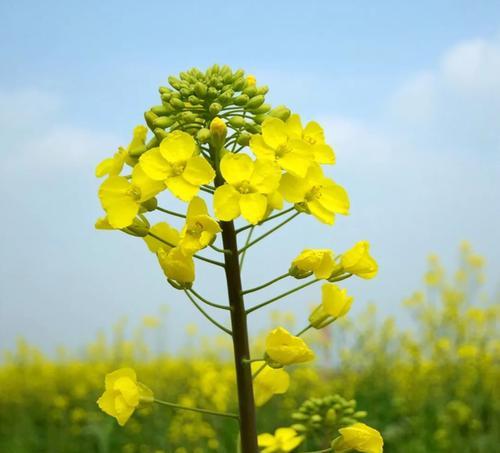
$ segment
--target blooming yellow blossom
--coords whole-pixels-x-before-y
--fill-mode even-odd
[[[250,148],[258,159],[267,159],[274,160],[285,170],[295,176],[303,178],[306,174],[307,170],[311,163],[313,156],[311,152],[310,147],[301,137],[302,133],[301,129],[296,130],[293,114],[286,122],[274,117],[270,117],[265,120],[262,125],[262,134],[253,135],[250,141]]]
[[[287,330],[282,327],[278,327],[270,332],[266,339],[266,356],[271,360],[267,360],[269,365],[275,367],[310,361],[314,359],[314,353],[301,338],[290,334]]]
[[[284,369],[275,369],[267,366],[265,361],[252,362],[252,373],[258,373],[255,378],[253,383],[255,403],[258,408],[270,400],[273,395],[285,393],[289,388],[290,380],[289,374]]]
[[[105,380],[105,390],[101,397],[96,401],[100,409],[109,415],[114,416],[122,427],[128,420],[140,403],[148,403],[153,402],[154,398],[152,391],[142,383],[138,382],[135,371],[129,368],[122,368],[106,375]]]
[[[195,268],[192,255],[186,252],[181,247],[176,247],[168,249],[161,246],[156,253],[161,267],[166,277],[182,285],[189,284],[193,282],[195,278]]]
[[[291,263],[290,274],[295,277],[300,278],[309,275],[312,271],[317,279],[326,279],[331,276],[336,267],[333,257],[333,252],[328,249],[306,249],[301,252]]]
[[[268,206],[268,195],[277,190],[281,173],[278,165],[270,161],[259,160],[253,161],[248,155],[227,153],[221,160],[220,169],[226,183],[216,189],[214,196],[214,207],[217,218],[224,221],[231,221],[241,214],[250,224],[257,224],[265,217]]]
[[[215,178],[215,172],[207,160],[203,157],[199,155],[199,151],[196,143],[192,136],[182,131],[173,131],[165,137],[157,148],[153,148],[144,153],[140,158],[140,162],[143,167],[146,174],[154,180],[164,182],[166,186],[175,196],[184,201],[189,201],[198,193],[200,185],[209,183]]]
[[[382,453],[383,449],[383,439],[379,432],[363,423],[355,423],[355,424],[339,429],[341,436],[339,440],[334,442],[334,451],[339,452],[354,450],[364,453]]]
[[[204,248],[213,242],[215,235],[221,231],[218,222],[209,216],[207,207],[205,201],[199,197],[195,197],[189,202],[186,219],[186,222],[181,232],[180,239],[180,246],[189,253],[194,253]]]
[[[318,329],[324,327],[332,322],[348,313],[351,307],[353,301],[352,297],[347,295],[346,289],[340,289],[338,286],[331,283],[327,283],[322,286],[322,302],[312,313],[309,318],[309,321],[312,326]]]
[[[370,279],[376,276],[378,269],[378,264],[369,253],[369,241],[361,241],[353,245],[355,246],[343,254],[341,260],[341,264],[344,271],[358,276],[365,279]]]
[[[96,168],[95,174],[98,178],[106,175],[112,176],[116,176],[120,174],[126,161],[129,150],[134,149],[145,144],[147,133],[147,128],[141,125],[134,128],[132,140],[126,149],[121,146],[116,154],[111,158],[107,158],[100,162]]]
[[[344,188],[337,184],[332,180],[324,176],[323,172],[318,164],[314,164],[309,167],[305,178],[299,178],[289,173],[287,173],[282,176],[279,189],[283,196],[288,202],[297,204],[322,222],[328,224],[334,224],[335,214],[348,214],[349,210],[349,201],[348,196]]]
[[[132,224],[134,219],[139,211],[141,203],[146,201],[160,193],[165,187],[163,183],[153,180],[147,176],[140,165],[136,165],[133,170],[131,180],[121,176],[110,176],[101,184],[98,194],[103,208],[106,212],[109,225],[114,228],[124,228]]]
[[[302,132],[302,138],[310,145],[314,160],[320,164],[335,164],[335,154],[331,146],[325,143],[324,131],[320,125],[314,121],[310,121],[305,127]],[[300,123],[300,118],[298,120]]]
[[[258,446],[263,449],[261,453],[284,453],[291,452],[301,444],[305,437],[299,435],[293,428],[278,428],[274,435],[267,433],[258,435]]]

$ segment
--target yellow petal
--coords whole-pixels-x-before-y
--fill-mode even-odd
[[[250,223],[254,225],[260,222],[264,217],[266,213],[267,205],[267,198],[265,195],[257,193],[241,194],[240,203],[241,215]]]
[[[286,124],[286,130],[289,137],[289,138],[296,139],[301,139],[303,131],[300,116],[297,114],[293,114],[287,119]]]
[[[266,194],[276,191],[278,189],[281,176],[281,171],[278,164],[276,162],[267,160],[262,160],[256,159],[254,166],[254,170],[250,180],[250,184],[261,193]]]
[[[158,181],[162,181],[167,179],[172,173],[172,169],[170,164],[164,159],[160,152],[159,148],[152,148],[141,155],[139,161],[144,172],[151,178]]]
[[[324,208],[330,211],[340,214],[346,215],[349,213],[349,209],[350,205],[348,195],[343,187],[334,183],[324,185],[321,191],[321,196],[318,201]]]
[[[97,401],[98,406],[102,411],[111,416],[115,417],[116,413],[114,401],[115,397],[114,396],[114,392],[110,390],[106,390],[102,395]]]
[[[331,146],[324,144],[319,144],[312,147],[314,159],[317,163],[324,164],[334,164],[336,159],[335,158],[335,154]]]
[[[189,182],[182,176],[176,176],[168,179],[167,182],[167,187],[175,196],[183,201],[190,201],[199,191],[199,185],[194,185]]]
[[[298,203],[304,201],[306,193],[308,187],[305,180],[292,175],[286,172],[281,178],[279,188],[280,193],[281,193],[287,202],[294,203]]]
[[[273,445],[275,442],[274,436],[268,433],[258,434],[258,446],[261,447],[267,447]]]
[[[115,382],[119,379],[125,377],[130,379],[134,382],[138,381],[137,380],[136,373],[132,368],[121,368],[109,373],[105,377],[105,386],[106,390],[113,390]]]
[[[324,132],[321,126],[315,121],[311,121],[305,126],[303,133],[304,138],[312,144],[323,144],[325,141]]]
[[[145,201],[155,196],[165,189],[166,187],[163,181],[154,180],[147,175],[143,169],[141,164],[137,164],[134,168],[132,174],[132,183],[140,189],[141,194],[139,202]]]
[[[214,210],[217,218],[224,221],[230,221],[236,218],[240,215],[240,205],[239,203],[241,195],[234,187],[228,184],[226,184],[217,188],[214,194]]]
[[[327,209],[317,200],[313,200],[309,202],[308,201],[307,206],[313,216],[315,217],[323,223],[330,225],[334,225],[335,215],[332,211]]]
[[[252,135],[250,142],[250,148],[255,155],[258,159],[262,159],[275,160],[275,153],[273,149],[266,145],[262,135]]]
[[[173,131],[165,138],[164,138],[160,144],[160,151],[162,156],[170,163],[180,163],[186,161],[197,152],[197,146],[195,141],[192,136],[185,132],[181,131]]]
[[[177,246],[179,242],[179,232],[174,228],[169,225],[165,222],[161,222],[154,225],[150,228],[150,232],[164,241],[163,242],[149,235],[143,238],[151,252],[156,253],[160,247],[169,250],[169,247]],[[171,244],[170,246],[167,244]]]
[[[182,175],[188,182],[194,185],[198,185],[207,184],[211,182],[215,177],[215,173],[212,167],[208,161],[204,157],[200,156],[194,156],[187,161],[186,166]]]
[[[291,152],[284,155],[284,156],[279,159],[279,163],[282,168],[294,176],[301,178],[305,177],[310,164],[310,160],[296,153]]]
[[[115,397],[115,402],[116,418],[121,427],[125,424],[133,413],[136,408],[127,404],[124,398],[120,395]]]
[[[175,247],[168,252],[161,248],[157,251],[157,256],[160,264],[166,277],[180,283],[192,283],[195,278],[195,271],[194,262],[192,256],[179,247]]]
[[[121,394],[125,401],[129,406],[137,406],[139,403],[139,393],[136,381],[130,378],[126,377],[121,377],[114,382],[113,389]]]
[[[201,215],[208,215],[208,210],[205,202],[202,198],[198,197],[194,197],[190,202],[188,206],[187,213],[187,218],[188,220],[196,216]]]
[[[106,158],[97,165],[95,172],[96,177],[101,177],[109,173],[110,173],[111,169],[113,168],[114,160],[113,158]]]
[[[274,149],[278,148],[282,145],[286,144],[288,139],[286,131],[286,126],[284,122],[278,118],[270,117],[265,120],[262,125],[262,135],[265,142],[268,146]]]
[[[249,180],[254,170],[254,163],[248,155],[241,154],[226,153],[221,160],[220,165],[221,174],[229,184],[237,184],[243,182],[241,181]]]

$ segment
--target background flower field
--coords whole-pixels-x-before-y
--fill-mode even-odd
[[[384,452],[422,453],[427,452],[495,452],[500,440],[500,300],[497,294],[489,297],[483,292],[484,260],[465,243],[461,247],[459,267],[455,272],[445,272],[436,256],[431,256],[423,288],[408,297],[402,304],[413,321],[403,327],[393,319],[377,315],[376,305],[369,305],[361,316],[343,319],[326,330],[305,334],[318,352],[315,368],[297,366],[293,369],[290,389],[284,396],[278,395],[258,410],[259,433],[274,427],[302,424],[305,429],[328,434],[340,413],[311,420],[296,413],[305,400],[310,407],[323,398],[338,394],[345,399],[344,416],[366,410],[366,423],[381,430],[385,443]],[[172,318],[167,306],[158,315],[144,318],[141,324],[130,329],[124,320],[117,323],[112,335],[101,335],[80,354],[60,349],[54,357],[46,357],[35,347],[20,340],[16,350],[6,352],[0,370],[0,451],[8,453],[63,452],[183,453],[234,452],[237,433],[236,423],[215,417],[160,407],[143,408],[122,428],[98,409],[96,400],[102,390],[104,374],[121,366],[133,366],[142,382],[146,383],[162,399],[224,411],[235,410],[233,366],[231,362],[231,345],[225,337],[201,338],[194,326],[187,326],[187,341],[182,351],[175,355],[161,352]],[[274,311],[271,320],[293,328],[293,315]],[[322,439],[313,439],[298,448],[298,452],[318,448]]]

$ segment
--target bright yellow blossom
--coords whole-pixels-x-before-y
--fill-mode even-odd
[[[307,170],[313,159],[313,155],[308,144],[301,137],[302,133],[301,128],[297,130],[294,120],[294,114],[286,122],[274,117],[270,117],[265,120],[262,125],[262,134],[253,135],[250,141],[250,148],[258,159],[267,159],[275,161],[285,170],[291,174],[301,178],[305,177]]]
[[[205,201],[199,197],[195,197],[189,202],[186,219],[186,222],[181,232],[180,239],[180,245],[187,253],[194,253],[204,248],[213,242],[215,235],[221,231],[218,222],[209,216],[207,207]]]
[[[365,279],[370,279],[376,276],[378,269],[378,264],[369,253],[369,241],[361,241],[353,245],[355,246],[343,254],[341,260],[341,264],[344,271],[358,276]]]
[[[335,269],[336,265],[333,259],[333,252],[328,249],[304,249],[293,261],[290,270],[290,274],[295,277],[300,278],[309,275],[312,271],[317,279],[326,279],[330,277]]]
[[[304,436],[299,436],[297,432],[292,428],[278,428],[274,435],[267,433],[258,435],[258,446],[263,449],[261,453],[284,453],[291,452],[301,444],[304,439]]]
[[[327,283],[322,286],[322,302],[313,312],[309,317],[309,321],[311,325],[318,329],[324,327],[332,322],[348,313],[351,307],[353,300],[353,298],[347,295],[346,289],[341,289],[336,285],[331,283]]]
[[[308,362],[314,359],[314,353],[301,338],[290,334],[287,330],[282,327],[278,327],[270,332],[266,339],[266,356],[271,360],[267,360],[270,366],[276,367],[298,363]]]
[[[163,271],[166,277],[182,285],[189,284],[193,282],[195,278],[195,268],[192,255],[186,252],[181,247],[167,248],[162,247],[158,249],[157,254],[158,260]]]
[[[278,165],[273,162],[259,160],[253,161],[248,155],[227,153],[221,160],[220,169],[226,183],[216,189],[214,196],[214,207],[217,218],[224,221],[231,221],[241,214],[250,224],[257,224],[265,217],[268,206],[268,196],[277,190],[281,173]]]
[[[272,368],[266,365],[265,361],[252,362],[252,373],[258,372],[253,383],[255,403],[258,408],[270,400],[273,395],[285,393],[289,388],[290,380],[289,374],[285,370]]]
[[[354,450],[364,453],[383,453],[383,439],[379,432],[363,423],[355,423],[355,424],[339,429],[341,437],[338,441],[334,442],[334,451],[339,453]]]
[[[207,160],[198,154],[199,153],[197,145],[192,136],[182,131],[173,131],[165,137],[157,148],[153,148],[144,153],[140,158],[140,162],[148,176],[157,181],[163,181],[168,189],[177,197],[184,201],[189,201],[198,193],[200,185],[209,183],[215,178],[215,172]]]
[[[151,252],[155,253],[161,248],[170,248],[174,247],[178,245],[180,240],[180,235],[178,231],[165,222],[159,222],[151,227],[149,231],[152,234],[143,238]],[[158,239],[153,236],[155,236],[161,239]]]
[[[140,204],[150,199],[162,191],[165,187],[163,183],[153,180],[147,176],[140,165],[136,165],[133,170],[131,180],[121,176],[109,176],[101,185],[98,193],[103,209],[106,211],[108,223],[114,228],[124,228],[132,224],[134,219],[138,213],[140,208]]]
[[[117,153],[116,152],[112,158],[107,158],[100,162],[96,168],[95,174],[98,178],[106,175],[113,176],[118,176],[121,172],[128,155],[128,151],[144,145],[147,134],[147,128],[141,125],[134,128],[132,140],[126,149],[120,147]]]
[[[348,196],[344,188],[337,184],[332,180],[324,176],[320,166],[317,163],[310,166],[305,178],[299,178],[289,173],[284,174],[281,179],[279,191],[288,202],[297,204],[299,208],[305,209],[323,223],[330,224],[334,224],[335,214],[340,214],[347,215],[349,211],[349,201]]]
[[[105,390],[101,397],[96,401],[101,410],[115,418],[122,427],[125,424],[138,406],[142,403],[150,403],[154,401],[153,392],[143,384],[137,381],[136,373],[133,369],[127,368],[122,368],[106,375],[105,380]]]

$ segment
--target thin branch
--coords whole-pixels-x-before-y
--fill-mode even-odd
[[[192,407],[187,406],[155,399],[154,400],[156,403],[167,406],[172,408],[186,410],[206,414],[220,416],[234,419],[239,420],[239,416],[236,414],[217,411],[211,410]]]
[[[292,220],[300,214],[300,212],[298,211],[295,213],[290,217],[276,226],[272,228],[262,235],[246,245],[241,249],[237,252],[240,253],[245,252],[246,250],[252,246],[265,238]]]
[[[198,259],[224,268],[225,267],[224,263],[207,258],[204,257],[196,254],[194,254],[193,257]],[[167,245],[173,248],[177,246],[163,239],[150,231],[149,230],[148,235]]]
[[[268,217],[263,220],[256,225],[252,225],[250,224],[240,228],[236,230],[237,234],[255,226],[260,226],[269,221],[273,220],[290,212],[296,209],[294,208],[296,207],[292,207],[290,208]]]
[[[226,310],[230,310],[232,309],[228,306],[215,303],[212,302],[206,299],[198,293],[192,288],[191,288],[187,290],[190,292],[197,298],[202,302],[215,308],[217,308]]]
[[[202,307],[198,304],[187,290],[184,290],[185,293],[198,310],[211,322],[217,327],[222,330],[226,333],[232,336],[232,331],[227,328],[218,322],[205,312]]]
[[[313,327],[312,324],[310,324],[307,326],[294,336],[300,337],[298,336],[300,336],[310,329],[311,328]]]
[[[254,227],[252,225],[252,228],[250,228],[244,247],[247,247],[251,239],[252,235],[254,231]],[[246,254],[246,250],[245,250],[240,257],[239,265],[240,267],[240,272],[241,272]]]
[[[256,287],[246,290],[242,291],[242,295],[248,294],[259,290],[267,287],[277,282],[282,279],[287,277],[290,275],[289,272],[286,273],[266,283]]]
[[[247,315],[256,310],[272,303],[302,289],[315,283],[321,280],[319,279],[315,279],[286,292],[266,301],[259,304],[246,310]]]
[[[170,215],[182,218],[186,218],[186,215],[182,214],[162,208],[158,206],[157,208],[156,206],[156,210],[163,212]]]

